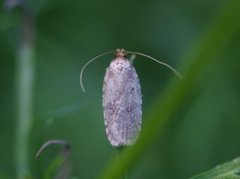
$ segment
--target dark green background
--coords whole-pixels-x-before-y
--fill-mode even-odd
[[[34,81],[34,123],[30,138],[30,147],[29,160],[31,164],[30,171],[34,178],[40,178],[59,151],[60,147],[52,147],[46,150],[37,161],[33,158],[41,144],[48,140],[58,138],[68,140],[71,144],[70,162],[71,166],[71,176],[78,178],[95,178],[103,169],[110,158],[116,155],[115,149],[111,147],[105,136],[102,107],[102,85],[105,69],[112,59],[112,55],[103,57],[90,65],[84,75],[84,82],[87,93],[82,92],[79,83],[79,74],[83,65],[92,58],[101,53],[119,48],[145,53],[173,66],[181,72],[186,54],[191,54],[194,46],[214,18],[219,7],[224,7],[227,1],[221,0],[187,0],[182,1],[152,0],[110,1],[84,0],[80,1],[66,0],[42,0],[27,2],[34,13],[35,27],[35,67],[36,73]],[[186,178],[207,170],[216,165],[239,156],[240,146],[239,138],[240,94],[240,51],[240,32],[237,37],[219,58],[216,63],[210,65],[204,73],[198,84],[171,119],[144,155],[140,159],[130,173],[130,178]],[[16,114],[16,87],[15,72],[17,67],[16,56],[21,40],[21,13],[16,9],[11,12],[6,12],[3,7],[4,2],[0,1],[1,5],[0,16],[0,174],[14,178],[15,174],[14,148],[15,144]],[[144,117],[156,99],[161,93],[168,82],[174,75],[170,70],[147,59],[137,56],[134,65],[139,76],[143,95],[143,126],[145,122]]]

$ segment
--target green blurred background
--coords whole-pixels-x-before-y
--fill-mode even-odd
[[[72,0],[41,0],[26,2],[33,13],[34,23],[34,38],[33,42],[34,58],[34,65],[33,122],[29,138],[29,170],[33,178],[42,178],[52,160],[57,156],[62,147],[53,146],[49,148],[35,161],[35,153],[44,142],[51,139],[66,139],[71,145],[71,151],[69,160],[70,176],[78,178],[96,178],[108,162],[110,158],[116,156],[116,151],[108,142],[105,133],[102,110],[102,84],[105,70],[113,57],[112,55],[103,57],[89,66],[84,75],[84,82],[87,93],[83,93],[79,84],[79,74],[83,65],[98,54],[118,48],[146,53],[173,66],[181,72],[187,62],[183,58],[192,52],[195,45],[215,17],[218,9],[224,7],[227,1],[221,0],[186,0],[182,1],[152,0],[145,1],[141,0],[119,1],[101,0],[103,1],[89,0],[76,1]],[[240,150],[240,123],[239,119],[240,113],[240,61],[240,32],[216,62],[212,64],[204,72],[196,87],[191,92],[171,119],[155,139],[153,143],[130,171],[130,178],[187,178],[207,170],[214,166],[239,156]],[[22,14],[18,7],[10,11],[4,10],[5,2],[1,0],[0,21],[0,144],[0,177],[16,178],[16,165],[15,158],[17,118],[17,87],[18,51],[22,43]],[[156,100],[163,92],[170,79],[174,77],[173,73],[164,67],[142,57],[137,56],[134,64],[141,83],[143,98],[143,126],[147,122],[144,117]]]

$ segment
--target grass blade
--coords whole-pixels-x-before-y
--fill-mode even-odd
[[[231,161],[218,166],[208,171],[193,177],[190,179],[206,179],[210,178],[219,179],[229,178],[234,179],[240,178],[240,158],[237,158]]]

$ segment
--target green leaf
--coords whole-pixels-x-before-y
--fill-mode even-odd
[[[50,179],[55,177],[53,176],[55,176],[57,172],[64,163],[65,162],[65,158],[62,156],[57,156],[50,164],[45,174],[44,175],[44,179]]]
[[[216,179],[239,179],[240,177],[240,157],[228,162],[221,165],[219,165],[212,169],[208,171],[193,177],[190,179],[209,179],[207,178]]]

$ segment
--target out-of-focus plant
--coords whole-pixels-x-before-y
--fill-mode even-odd
[[[33,95],[34,87],[35,76],[34,45],[33,43],[34,39],[34,28],[33,15],[30,8],[28,6],[26,1],[22,0],[5,0],[5,6],[8,11],[10,11],[18,6],[22,17],[21,26],[19,32],[20,40],[18,49],[15,55],[16,57],[16,67],[15,78],[16,82],[17,106],[17,110],[16,117],[17,121],[16,126],[15,152],[16,168],[16,178],[20,179],[25,178],[30,175],[29,156],[30,150],[30,135],[32,127],[33,121],[33,107],[34,93]]]

